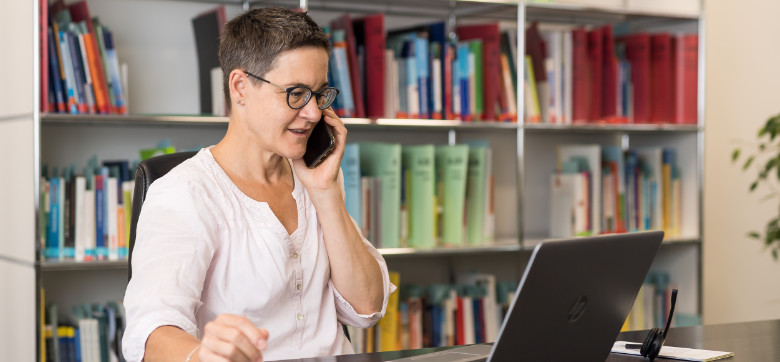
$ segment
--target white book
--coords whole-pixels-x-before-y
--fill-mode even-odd
[[[223,72],[220,66],[210,69],[211,92],[212,110],[213,115],[218,116],[226,116],[227,114],[225,100],[223,80]]]
[[[442,97],[442,60],[436,58],[432,59],[431,66],[431,81],[432,85],[433,107],[433,114],[439,115],[443,116]],[[440,56],[443,55],[443,51],[444,50],[440,51]]]
[[[455,289],[450,289],[449,297],[444,300],[444,308],[445,312],[444,327],[444,333],[442,333],[445,337],[446,345],[454,345],[456,337],[456,325],[454,317],[456,308],[457,293]]]
[[[107,200],[107,213],[106,217],[108,226],[108,256],[109,260],[118,260],[118,220],[117,216],[118,204],[118,179],[115,177],[109,177],[107,185],[108,185],[105,196]]]
[[[551,176],[551,196],[549,234],[553,238],[569,238],[574,236],[587,234],[589,230],[587,217],[588,193],[586,176],[582,173],[556,173]]]
[[[463,318],[464,338],[464,344],[468,345],[476,343],[475,332],[473,297],[461,296],[463,309],[462,314]]]
[[[397,111],[396,104],[399,102],[395,99],[398,95],[397,90],[397,83],[394,84],[394,79],[396,79],[395,72],[397,71],[397,67],[393,66],[395,59],[394,51],[391,49],[386,49],[385,52],[385,87],[384,108],[385,112],[384,116],[387,118],[395,118]]]
[[[572,109],[573,95],[573,39],[571,30],[563,33],[562,65],[561,66],[563,71],[562,84],[563,116],[563,124],[571,124],[573,116],[573,107]]]

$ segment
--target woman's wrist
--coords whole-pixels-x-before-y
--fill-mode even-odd
[[[185,360],[185,362],[190,362],[192,361],[192,357],[194,356],[196,352],[201,346],[199,343],[194,349],[190,352]]]

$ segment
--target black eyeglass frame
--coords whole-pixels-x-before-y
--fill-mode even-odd
[[[305,86],[297,86],[285,88],[272,82],[244,70],[244,73],[251,77],[274,86],[287,93],[286,100],[287,103],[290,108],[296,110],[300,109],[306,106],[313,97],[318,99],[325,96],[322,94],[330,90],[334,90],[336,93],[328,103],[322,108],[318,103],[317,107],[321,110],[324,110],[331,106],[340,92],[337,88],[331,87],[327,87],[319,91],[315,91]],[[290,98],[292,91],[299,88],[309,90],[308,97],[300,107],[293,107],[290,103]]]

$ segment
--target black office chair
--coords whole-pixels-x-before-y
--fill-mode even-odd
[[[197,151],[181,152],[156,156],[143,161],[139,163],[136,169],[134,194],[133,199],[129,240],[128,281],[132,275],[132,264],[131,264],[136,234],[136,228],[142,205],[145,199],[148,188],[154,181],[168,173],[171,169],[195,155]]]
[[[136,235],[136,228],[142,205],[145,199],[148,188],[154,181],[168,173],[171,169],[195,155],[197,151],[181,152],[157,156],[150,158],[139,163],[136,169],[135,184],[132,208],[129,242],[128,281],[132,276],[132,259],[133,251]],[[348,340],[351,340],[346,324],[341,326]]]

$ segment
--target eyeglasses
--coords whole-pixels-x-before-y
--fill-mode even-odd
[[[287,103],[290,108],[295,109],[300,109],[307,105],[313,94],[316,98],[317,106],[320,110],[324,110],[331,106],[339,92],[338,89],[331,87],[327,87],[319,91],[314,91],[309,88],[304,86],[300,86],[285,88],[260,77],[245,71],[244,72],[249,76],[274,86],[287,93]]]

